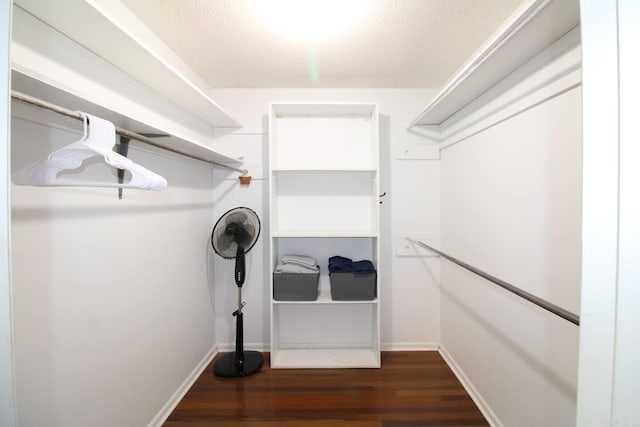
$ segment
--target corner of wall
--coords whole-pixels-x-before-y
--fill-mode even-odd
[[[149,423],[147,427],[152,427],[161,426],[167,419],[196,381],[210,364],[217,354],[218,352],[218,348],[216,344],[210,349],[178,388]]]
[[[484,400],[479,392],[450,354],[442,344],[440,344],[438,350],[438,351],[476,405],[488,422],[493,427],[503,427],[503,425],[486,401]]]

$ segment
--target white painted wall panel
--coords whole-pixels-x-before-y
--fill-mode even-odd
[[[640,316],[638,309],[640,302],[640,201],[638,195],[638,183],[640,183],[640,146],[638,142],[637,114],[639,105],[640,85],[637,79],[640,68],[640,59],[637,54],[637,43],[640,39],[640,30],[637,25],[640,18],[640,3],[630,0],[618,1],[619,14],[620,86],[619,98],[620,106],[620,174],[618,276],[615,363],[615,386],[613,398],[613,423],[622,424],[640,424],[640,409],[637,404],[638,397],[640,393],[640,371],[637,364],[640,353],[640,343],[638,339]]]
[[[443,250],[451,255],[540,297],[548,300],[575,313],[579,312],[580,247],[581,173],[580,88],[576,88],[442,151]]]
[[[442,189],[442,249],[459,259],[555,304],[579,314],[580,304],[581,130],[581,100],[580,87],[563,93],[441,151]],[[493,421],[504,426],[575,426],[578,347],[579,328],[505,292],[492,284],[443,260],[441,275],[442,291],[441,311],[442,345],[470,386],[474,388]]]
[[[12,1],[1,1],[0,6],[0,27],[2,31],[0,35],[0,91],[1,95],[0,110],[0,273],[0,425],[10,427],[15,426],[15,396],[12,309],[10,268],[10,190],[9,171],[10,136],[10,74],[9,70],[10,58],[11,23]]]
[[[76,426],[99,425],[140,426],[150,423],[199,364],[212,350],[215,343],[212,306],[212,254],[208,247],[208,234],[212,225],[213,200],[210,167],[203,163],[135,148],[132,142],[131,159],[167,177],[169,189],[159,193],[125,189],[123,200],[117,200],[117,189],[12,187],[12,255],[17,396],[20,425]],[[36,159],[37,146],[59,146],[78,137],[64,128],[14,119],[12,125],[13,167]]]
[[[575,425],[576,392],[577,386],[578,327],[525,302],[475,275],[444,260],[441,265],[442,297],[441,305],[442,345],[451,358],[484,403],[484,409],[489,409],[493,413],[495,425],[526,427],[562,427]]]
[[[584,54],[584,126],[583,283],[578,402],[578,426],[627,426],[640,425],[640,410],[637,403],[640,390],[640,372],[637,361],[640,357],[638,338],[640,290],[638,286],[640,279],[640,207],[638,193],[640,149],[638,145],[637,128],[638,96],[640,89],[637,78],[640,67],[637,52],[639,34],[640,5],[634,0],[584,1],[581,9],[583,26]]]

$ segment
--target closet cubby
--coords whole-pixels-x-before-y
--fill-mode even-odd
[[[378,199],[375,171],[281,171],[273,173],[272,178],[273,185],[272,202],[273,225],[272,232],[274,236],[317,235],[338,235],[369,236],[376,234],[377,222],[375,215]]]
[[[318,299],[311,301],[281,301],[273,298],[273,277],[270,281],[271,308],[271,367],[279,368],[380,368],[380,314],[379,283],[376,282],[376,299],[360,301],[334,301],[331,296],[328,261],[331,256],[337,255],[357,260],[371,260],[380,276],[379,253],[379,195],[378,114],[376,104],[274,103],[270,109],[270,264],[272,272],[285,254],[309,255],[319,263],[320,271]]]
[[[379,322],[379,312],[375,304],[359,305],[315,305],[288,304],[276,306],[273,316],[278,328],[273,331],[276,344],[271,349],[271,367],[276,368],[374,368],[380,366],[379,347],[379,330],[371,326]]]
[[[328,259],[332,256],[337,255],[357,260],[367,259],[372,261],[376,269],[378,265],[377,253],[378,255],[377,238],[372,237],[273,237],[273,247],[271,263],[273,269],[285,254],[303,254],[313,257],[318,263],[320,268],[319,289],[319,298],[314,301],[283,301],[273,300],[274,305],[294,304],[376,304],[378,300],[352,301],[335,301],[331,299],[328,265]]]

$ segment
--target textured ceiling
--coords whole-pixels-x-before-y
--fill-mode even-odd
[[[233,87],[345,87],[438,88],[512,12],[523,0],[359,0],[359,18],[348,30],[319,41],[311,41],[273,29],[257,12],[256,2],[267,3],[274,0],[122,0],[144,23],[214,88]],[[329,0],[297,0],[311,5]],[[340,20],[330,18],[328,25],[335,25]],[[341,0],[343,5],[357,0]]]

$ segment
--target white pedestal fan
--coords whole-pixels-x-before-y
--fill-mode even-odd
[[[226,259],[235,259],[235,281],[238,290],[237,309],[233,314],[236,318],[236,345],[235,352],[226,354],[219,358],[214,365],[214,375],[222,377],[238,377],[250,375],[259,371],[263,364],[263,355],[256,351],[245,351],[243,344],[243,316],[242,309],[245,304],[242,300],[242,288],[245,278],[245,255],[255,244],[260,233],[260,219],[254,211],[245,207],[238,207],[228,211],[216,222],[211,235],[211,243],[214,250],[218,255]]]

